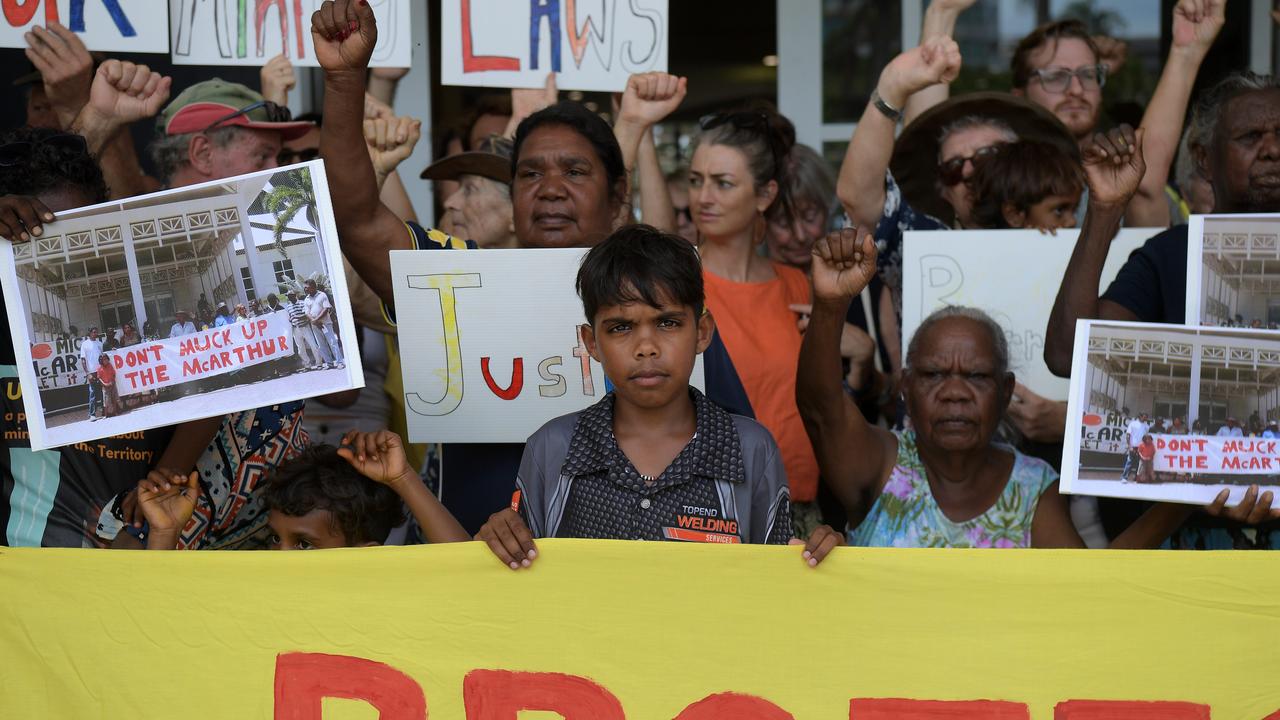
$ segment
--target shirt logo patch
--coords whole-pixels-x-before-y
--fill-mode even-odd
[[[669,540],[689,542],[727,544],[740,544],[741,540],[738,536],[720,533],[690,530],[669,526],[663,528],[664,537]]]

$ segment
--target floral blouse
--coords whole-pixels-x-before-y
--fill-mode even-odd
[[[848,531],[849,545],[869,547],[910,547],[999,548],[1030,547],[1032,522],[1041,494],[1058,479],[1057,473],[1046,463],[1013,450],[1016,459],[1008,482],[994,505],[981,515],[966,522],[956,523],[947,518],[932,496],[925,468],[919,457],[914,431],[896,432],[899,450],[896,464],[888,481],[867,516],[858,527]]]

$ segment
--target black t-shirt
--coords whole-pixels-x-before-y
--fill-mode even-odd
[[[1185,312],[1188,251],[1188,226],[1179,224],[1151,238],[1141,247],[1134,251],[1102,297],[1125,307],[1137,315],[1141,322],[1182,324],[1186,321]]]

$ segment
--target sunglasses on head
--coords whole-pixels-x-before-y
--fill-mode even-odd
[[[971,155],[956,157],[943,162],[938,165],[939,178],[945,186],[953,186],[964,180],[964,168],[966,163],[972,163],[976,164],[981,160],[995,154],[1000,148],[1000,143],[976,149]]]
[[[709,130],[722,125],[729,124],[738,129],[747,129],[764,128],[768,127],[769,117],[763,113],[744,111],[723,113],[715,113],[703,116],[699,120],[699,125],[702,130]]]
[[[63,153],[76,155],[87,154],[88,150],[86,141],[82,136],[68,133],[63,133],[32,141],[19,141],[0,145],[0,167],[12,167],[28,161],[37,146],[49,146]]]
[[[292,114],[288,107],[279,105],[271,101],[263,100],[247,106],[216,120],[205,128],[203,132],[208,132],[237,117],[243,115],[247,116],[251,112],[258,110],[263,110],[267,116],[265,121],[275,123],[292,121]]]

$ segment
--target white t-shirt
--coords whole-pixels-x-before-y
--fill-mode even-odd
[[[1222,426],[1215,435],[1219,437],[1243,437],[1243,433],[1242,428],[1238,426],[1233,428],[1227,425]]]
[[[171,327],[169,335],[170,338],[179,337],[185,335],[195,334],[197,331],[195,325],[189,321],[184,324],[175,322]]]
[[[1136,448],[1141,445],[1143,436],[1147,434],[1150,429],[1150,425],[1144,422],[1139,418],[1135,418],[1129,424],[1127,429],[1129,440],[1129,447]]]
[[[84,367],[84,372],[95,375],[99,367],[99,359],[102,353],[103,343],[101,340],[93,340],[86,337],[82,342],[80,349],[80,354]]]
[[[325,324],[331,324],[326,312],[332,307],[326,295],[323,291],[317,290],[314,295],[309,295],[304,298],[304,307],[308,317],[312,321],[323,318]]]

